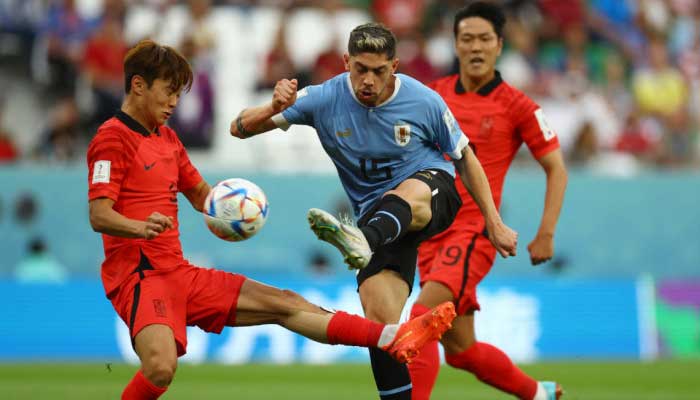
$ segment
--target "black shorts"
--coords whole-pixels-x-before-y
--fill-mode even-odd
[[[441,169],[419,171],[406,179],[417,179],[426,183],[430,188],[433,194],[431,204],[432,218],[426,227],[419,231],[409,232],[396,241],[380,247],[375,251],[368,265],[357,273],[357,281],[358,287],[368,278],[385,269],[393,270],[399,273],[409,287],[409,294],[412,289],[414,281],[419,243],[443,231],[451,225],[462,203],[459,195],[456,189],[454,177]],[[380,200],[358,220],[358,227],[365,226],[368,221],[374,214],[379,207]]]

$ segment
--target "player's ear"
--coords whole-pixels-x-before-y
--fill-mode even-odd
[[[498,37],[498,44],[497,57],[501,55],[503,47],[503,44],[504,42],[502,37]]]
[[[399,63],[399,58],[394,58],[391,65],[392,71],[392,73],[395,73],[397,71]]]
[[[131,80],[131,92],[136,94],[138,95],[142,95],[144,90],[147,86],[145,80],[139,75],[134,75]]]
[[[348,53],[344,53],[343,55],[343,59],[346,72],[350,70],[350,57]]]

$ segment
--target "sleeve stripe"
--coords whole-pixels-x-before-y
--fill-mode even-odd
[[[289,129],[290,125],[289,123],[283,115],[282,113],[279,113],[271,117],[271,119],[279,129],[286,131]]]
[[[453,151],[447,153],[453,160],[457,160],[462,158],[462,151],[469,143],[469,141],[466,135],[461,135],[461,136],[457,144],[453,150]]]

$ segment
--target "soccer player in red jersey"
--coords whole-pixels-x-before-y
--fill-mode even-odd
[[[237,274],[194,266],[184,259],[179,239],[177,193],[182,192],[196,210],[201,212],[204,200],[211,189],[192,164],[176,133],[164,124],[176,106],[181,92],[192,84],[192,71],[185,59],[172,48],[145,39],[130,50],[124,60],[126,97],[119,112],[99,128],[88,149],[89,216],[93,230],[102,233],[105,252],[101,273],[106,294],[117,312],[129,328],[133,346],[141,361],[141,368],[122,392],[122,399],[133,400],[156,399],[165,392],[175,373],[178,357],[186,353],[186,326],[193,325],[217,334],[226,326],[277,324],[319,342],[380,348],[402,363],[410,361],[425,343],[436,340],[448,328],[455,314],[453,304],[447,302],[425,315],[401,325],[385,325],[342,312],[332,313],[308,302],[296,293],[267,286]]]
[[[459,62],[459,74],[442,78],[431,85],[444,99],[474,146],[474,150],[487,175],[496,204],[500,205],[502,188],[506,173],[521,144],[525,144],[546,173],[546,188],[543,214],[537,235],[528,246],[532,264],[536,265],[553,258],[553,238],[564,196],[567,175],[557,137],[547,123],[541,109],[528,97],[503,81],[495,66],[503,45],[502,35],[505,18],[503,11],[493,3],[475,2],[457,12],[454,21],[455,48]],[[489,344],[476,341],[473,312],[480,309],[476,296],[476,287],[489,271],[494,262],[496,251],[485,234],[489,229],[474,202],[458,179],[457,184],[463,204],[450,228],[421,244],[418,260],[422,290],[411,312],[412,316],[421,315],[433,305],[446,301],[455,302],[458,315],[451,328],[441,339],[448,365],[473,373],[479,380],[524,400],[554,400],[561,396],[561,388],[553,382],[538,382],[516,367],[504,352]],[[413,386],[413,400],[429,399],[438,371],[439,363],[437,341],[425,347],[418,358],[409,365]]]

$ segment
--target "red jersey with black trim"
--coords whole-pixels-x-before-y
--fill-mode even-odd
[[[496,206],[500,207],[503,184],[508,169],[522,143],[526,144],[534,157],[538,159],[559,148],[559,141],[554,131],[550,128],[540,107],[523,93],[502,80],[500,73],[496,71],[496,77],[476,92],[466,92],[457,74],[445,77],[433,82],[429,86],[441,95],[457,120],[462,130],[467,136],[487,176]],[[483,229],[483,217],[477,205],[468,193],[458,175],[456,185],[463,201],[463,205],[456,218],[462,221],[472,224],[479,220],[477,229]]]
[[[89,199],[108,198],[115,201],[113,209],[128,218],[144,221],[154,212],[173,217],[174,228],[165,231],[152,240],[119,237],[102,234],[105,256],[101,271],[103,284],[108,297],[138,266],[143,253],[154,270],[164,270],[177,268],[185,262],[179,238],[177,192],[191,189],[203,180],[201,175],[191,163],[184,147],[174,131],[166,126],[160,126],[151,133],[127,114],[121,111],[100,126],[87,151]]]

